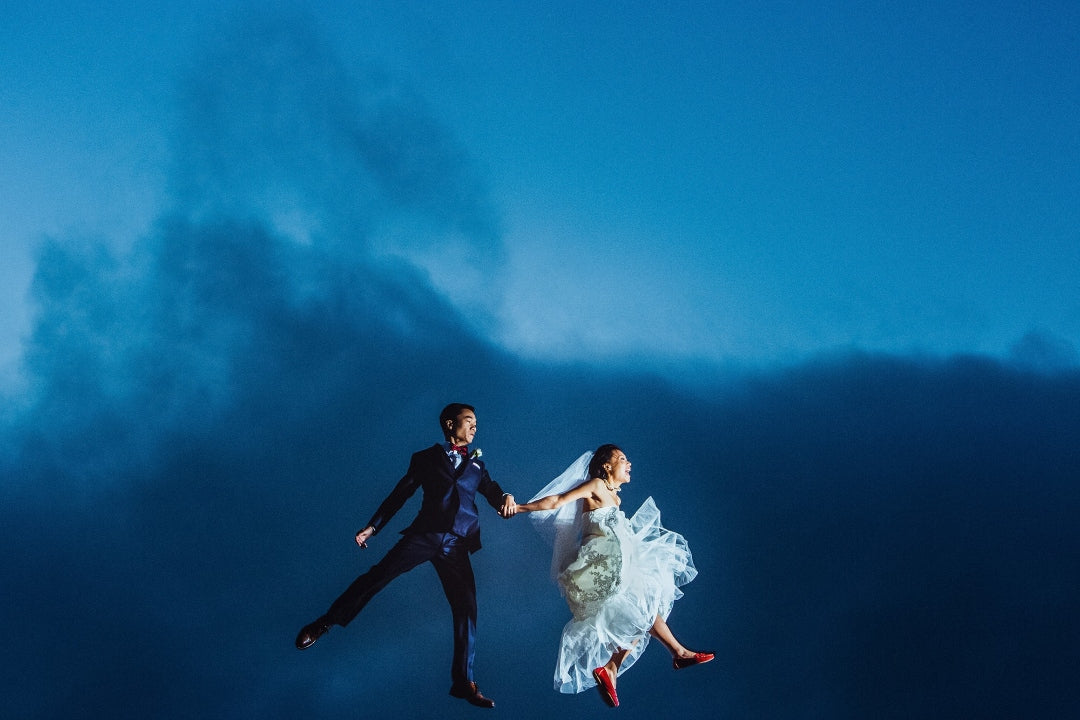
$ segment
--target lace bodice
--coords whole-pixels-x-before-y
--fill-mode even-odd
[[[583,513],[582,534],[583,540],[592,536],[609,535],[614,534],[614,529],[619,520],[620,512],[618,506],[607,506]]]

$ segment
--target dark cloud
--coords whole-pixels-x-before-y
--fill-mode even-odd
[[[1057,372],[1077,367],[1080,363],[1080,353],[1074,345],[1066,339],[1048,331],[1036,330],[1026,334],[1013,347],[1011,353],[1014,362],[1029,369],[1039,371]]]
[[[451,206],[435,225],[481,217],[452,169],[418,182],[402,158],[419,152],[431,121],[371,123],[362,103],[311,113],[323,126],[280,109],[304,104],[272,88],[329,61],[310,45],[251,41],[263,54],[235,53],[238,77],[255,89],[236,109],[213,86],[222,109],[198,121],[187,198],[130,252],[59,240],[43,248],[34,285],[38,313],[25,361],[31,388],[5,426],[0,531],[7,560],[2,608],[16,641],[0,663],[5,708],[16,717],[432,717],[473,711],[446,696],[450,618],[433,573],[417,570],[384,591],[349,629],[337,629],[304,654],[292,648],[293,635],[389,545],[391,533],[360,554],[350,537],[398,477],[410,452],[433,441],[437,411],[451,399],[474,402],[480,414],[479,444],[500,482],[527,497],[587,448],[609,440],[622,444],[636,465],[627,506],[654,495],[668,525],[687,535],[701,572],[670,619],[688,645],[718,651],[716,664],[674,675],[661,648],[652,648],[620,685],[623,716],[671,717],[688,713],[738,717],[1058,717],[1080,709],[1074,682],[1080,623],[1072,606],[1080,588],[1079,509],[1080,372],[968,357],[931,360],[855,355],[726,379],[722,386],[668,381],[660,370],[523,364],[480,338],[414,268],[382,262],[337,236],[301,243],[238,202],[264,169],[322,203],[339,219],[355,209],[373,226],[411,204],[420,215]],[[482,601],[478,677],[501,711],[527,717],[600,712],[598,697],[561,697],[549,689],[556,641],[568,611],[547,579],[545,550],[524,521],[505,521],[484,517],[485,549],[475,557]],[[238,140],[279,114],[288,138],[315,145],[309,134],[351,135],[362,147],[385,147],[342,159],[356,197],[331,193],[294,147],[278,160],[236,169],[248,155],[278,159],[277,136]],[[408,505],[391,527],[404,527],[416,507]]]
[[[783,702],[795,701],[805,715],[816,706],[842,716],[957,716],[1005,717],[1065,714],[1080,699],[1067,683],[1068,668],[1078,658],[1073,644],[1079,625],[1067,608],[1080,583],[1076,554],[1080,538],[1071,519],[1080,501],[1075,482],[1080,456],[1072,439],[1080,421],[1076,372],[1047,377],[972,357],[929,363],[890,358],[854,358],[801,369],[757,385],[728,417],[718,458],[728,477],[741,479],[726,498],[727,548],[745,592],[743,613],[731,613],[725,634],[767,677],[745,708],[750,715],[765,701],[780,715]]]

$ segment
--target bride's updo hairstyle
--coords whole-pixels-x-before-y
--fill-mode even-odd
[[[605,480],[609,477],[607,471],[603,466],[607,463],[609,463],[615,454],[620,451],[619,447],[613,444],[605,444],[596,449],[589,464],[589,478],[593,477]]]

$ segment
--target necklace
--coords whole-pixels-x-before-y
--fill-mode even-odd
[[[612,484],[605,480],[604,482],[605,486],[609,491],[614,493],[618,493],[619,491],[618,487]]]

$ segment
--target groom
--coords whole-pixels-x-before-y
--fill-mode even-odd
[[[477,450],[470,455],[467,449],[478,429],[475,409],[468,405],[455,403],[447,406],[439,416],[445,442],[413,454],[407,471],[362,530],[356,533],[355,542],[366,549],[368,540],[381,530],[418,488],[423,490],[419,513],[385,557],[356,579],[330,607],[327,613],[301,629],[296,639],[297,649],[307,649],[334,625],[346,626],[375,594],[395,578],[424,562],[430,562],[435,568],[452,611],[454,633],[451,695],[480,707],[494,708],[494,701],[481,693],[472,675],[477,614],[476,590],[470,555],[480,548],[479,515],[475,499],[477,492],[506,519],[516,512],[515,499],[491,479]]]

